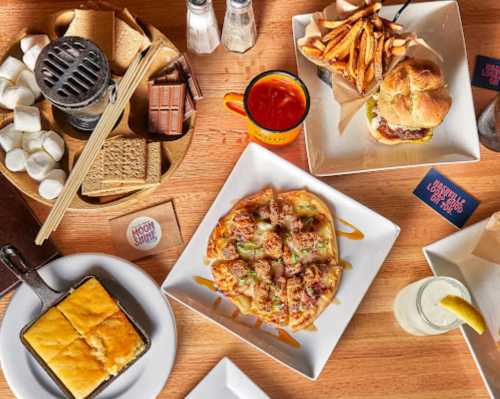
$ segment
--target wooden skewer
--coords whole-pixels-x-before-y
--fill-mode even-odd
[[[37,235],[35,242],[37,245],[41,245],[59,225],[64,215],[74,198],[85,177],[96,158],[105,140],[111,131],[140,82],[144,77],[150,66],[163,45],[162,40],[157,40],[152,43],[145,54],[138,54],[127,70],[123,78],[119,84],[116,101],[108,104],[69,176],[62,192],[55,203],[52,209]]]

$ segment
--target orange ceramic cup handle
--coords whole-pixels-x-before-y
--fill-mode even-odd
[[[227,93],[224,97],[224,106],[230,111],[242,116],[246,117],[247,115],[244,108],[243,100],[244,98],[243,94],[235,93]]]

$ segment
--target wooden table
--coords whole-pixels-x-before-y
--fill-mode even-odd
[[[333,177],[325,179],[329,184],[378,212],[401,226],[401,235],[367,294],[318,380],[311,382],[282,366],[225,331],[172,300],[178,328],[178,351],[174,368],[160,398],[180,398],[185,396],[223,356],[228,356],[273,398],[464,398],[484,398],[488,396],[472,358],[460,333],[456,331],[441,336],[417,338],[402,332],[394,320],[391,306],[396,293],[408,283],[431,274],[420,248],[452,233],[456,229],[414,197],[411,192],[429,168],[424,167],[401,170]],[[194,65],[206,97],[199,107],[199,116],[195,136],[186,158],[170,182],[161,186],[152,196],[126,210],[131,211],[174,198],[184,240],[189,240],[247,143],[244,121],[222,109],[222,96],[229,91],[241,91],[248,80],[257,73],[273,67],[296,71],[291,28],[291,16],[322,9],[330,0],[254,0],[259,32],[257,46],[243,56],[230,53],[220,48],[210,57],[194,57]],[[440,170],[478,198],[481,204],[469,222],[474,223],[500,209],[500,155],[481,147],[481,163],[462,165],[439,166]],[[67,214],[53,238],[64,254],[89,251],[115,253],[111,245],[109,220],[125,210],[92,214],[73,212]],[[500,2],[496,0],[459,0],[471,70],[477,53],[500,58]],[[121,4],[159,28],[181,49],[185,49],[185,0],[120,0]],[[65,8],[79,7],[81,0],[1,0],[0,5],[0,46],[5,46],[9,38],[32,20]],[[180,248],[137,262],[160,284],[180,254]],[[307,168],[303,136],[296,142],[276,153],[303,168]],[[490,91],[473,88],[476,112],[480,112],[495,95]],[[13,397],[2,375],[0,379],[0,398]],[[48,215],[48,209],[34,202],[28,201],[42,220]],[[215,0],[219,22],[223,22],[224,0]],[[0,299],[0,315],[4,312],[12,295]]]

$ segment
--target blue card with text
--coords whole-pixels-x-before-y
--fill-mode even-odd
[[[441,215],[458,228],[462,228],[479,204],[479,201],[459,187],[454,183],[444,176],[434,168],[431,168],[413,192],[417,197]]]
[[[476,60],[472,81],[472,85],[492,90],[500,91],[500,59],[498,59],[477,55]]]

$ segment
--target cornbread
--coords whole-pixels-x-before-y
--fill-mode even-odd
[[[94,349],[94,353],[98,359],[102,361],[107,371],[112,375],[116,375],[123,368],[140,354],[144,350],[145,346],[141,338],[127,318],[122,312],[117,312],[97,326],[96,328],[85,335],[85,339],[90,346]]]
[[[93,350],[83,339],[79,338],[67,347],[59,354],[51,360],[49,366],[68,389],[77,399],[82,399],[86,397],[93,391],[103,382],[109,378],[109,374],[106,371],[103,365],[93,354]]]
[[[76,399],[86,398],[102,383],[115,376],[146,350],[146,344],[134,326],[96,278],[90,278],[72,292],[56,307],[51,308],[30,326],[23,336],[25,344],[29,344],[30,349],[40,357]]]
[[[80,334],[84,334],[99,324],[104,320],[119,310],[118,306],[99,282],[95,279],[90,279],[72,292],[67,298],[57,305],[57,307],[75,328]]]
[[[24,335],[25,339],[43,360],[47,363],[65,348],[79,337],[78,333],[69,322],[57,308],[52,308],[41,317]]]

